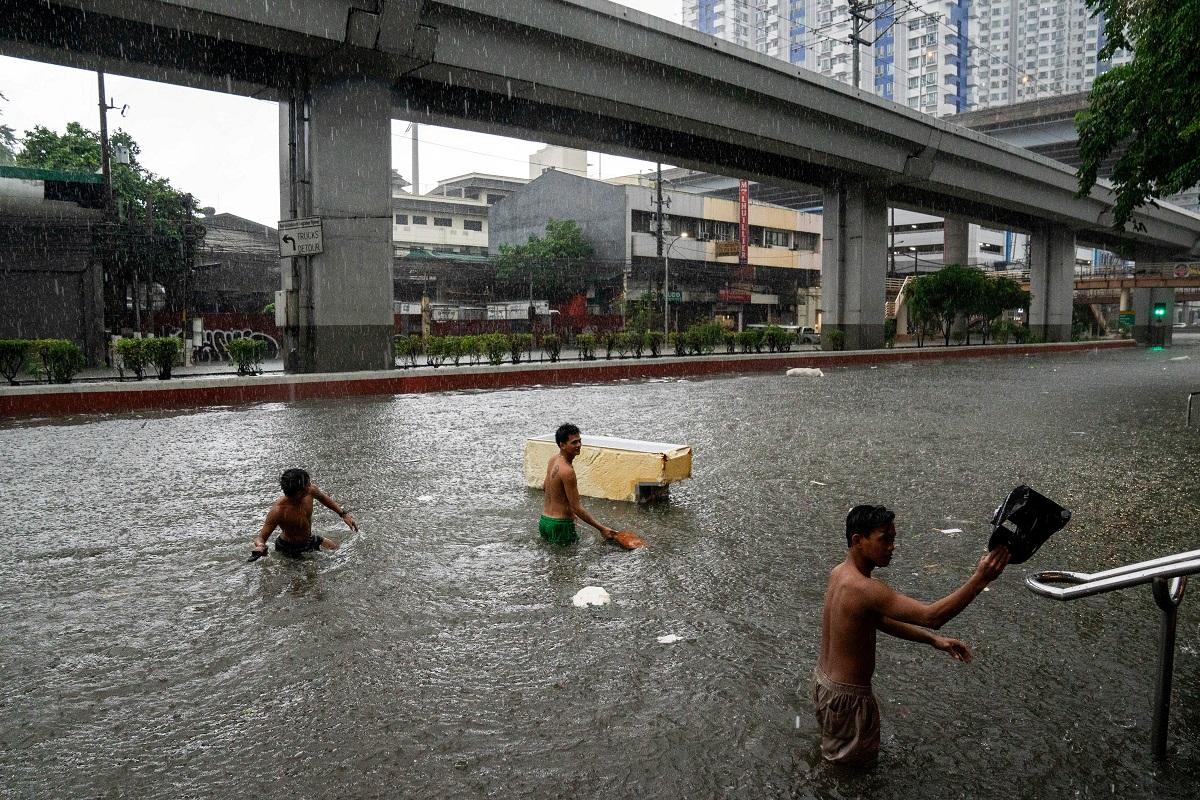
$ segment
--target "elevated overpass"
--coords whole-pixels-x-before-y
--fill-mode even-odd
[[[281,216],[321,216],[324,226],[325,252],[294,259],[284,278],[300,369],[356,369],[390,364],[390,118],[402,118],[595,149],[776,183],[822,186],[824,197],[823,305],[826,325],[844,330],[850,348],[882,344],[888,203],[1028,231],[1031,243],[1032,322],[1049,341],[1069,336],[1075,242],[1133,249],[1139,259],[1200,258],[1200,217],[1169,206],[1140,210],[1126,232],[1113,232],[1109,191],[1102,185],[1078,199],[1074,174],[1061,164],[691,30],[600,0],[424,0],[38,0],[0,0],[0,46],[10,55],[276,100],[281,105]]]

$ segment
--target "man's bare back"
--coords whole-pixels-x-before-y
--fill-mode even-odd
[[[563,480],[569,477],[573,481],[577,480],[574,469],[560,453],[553,456],[548,463],[544,484],[544,495],[543,514],[548,517],[559,519],[573,519],[574,517]]]

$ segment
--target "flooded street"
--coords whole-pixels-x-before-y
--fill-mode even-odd
[[[1200,346],[830,370],[823,379],[754,376],[331,401],[0,424],[0,523],[10,542],[0,577],[0,795],[6,798],[729,797],[844,798],[1191,797],[1200,778],[1200,595],[1195,586],[1181,607],[1168,763],[1157,768],[1148,755],[1159,616],[1148,586],[1064,604],[1034,596],[1021,581],[1039,569],[1098,570],[1198,547],[1200,430],[1183,426],[1186,392],[1200,389]],[[944,631],[975,647],[975,663],[962,665],[931,649],[881,636],[875,687],[884,715],[880,766],[860,775],[825,768],[807,695],[795,696],[815,662],[825,573],[843,557],[845,511],[858,502],[884,503],[898,512],[897,557],[878,577],[921,599],[935,600],[965,581],[983,550],[991,511],[1020,482],[1074,510],[1074,520],[1026,564],[1013,567]],[[590,433],[692,445],[695,473],[655,508],[584,499],[605,524],[639,531],[650,548],[624,554],[581,525],[579,544],[560,550],[543,545],[535,532],[542,496],[522,486],[523,441],[569,419]],[[338,553],[243,563],[285,468],[299,466],[359,520],[358,535],[318,506],[313,531],[345,541]],[[604,608],[575,609],[570,597],[587,585],[604,586],[614,601]]]

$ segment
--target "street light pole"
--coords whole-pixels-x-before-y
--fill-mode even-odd
[[[688,238],[686,232],[681,232],[670,244],[665,250],[663,255],[664,259],[664,281],[663,288],[664,310],[664,335],[669,337],[669,254],[674,245],[682,238]]]

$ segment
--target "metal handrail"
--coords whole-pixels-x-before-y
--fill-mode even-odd
[[[1135,563],[1096,573],[1087,573],[1053,570],[1039,572],[1026,578],[1026,585],[1035,593],[1058,600],[1069,600],[1091,596],[1150,582],[1157,578],[1168,579],[1200,573],[1200,550],[1194,550],[1148,561]],[[1067,584],[1064,586],[1056,586],[1051,584]]]
[[[1025,578],[1026,585],[1037,594],[1057,600],[1072,600],[1148,583],[1152,583],[1153,597],[1162,614],[1159,654],[1151,737],[1151,752],[1155,759],[1165,758],[1178,609],[1186,588],[1188,576],[1200,573],[1200,550],[1192,550],[1094,573],[1053,570],[1042,571]]]

